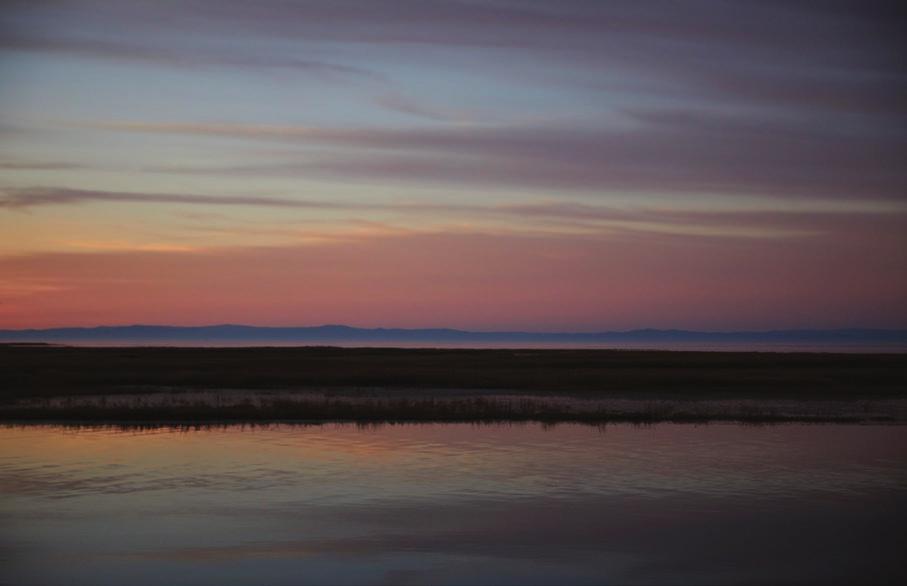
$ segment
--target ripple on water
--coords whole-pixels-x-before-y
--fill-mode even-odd
[[[220,490],[293,491],[323,500],[386,498],[443,498],[515,495],[635,494],[653,496],[683,492],[718,495],[775,496],[820,491],[846,493],[872,488],[904,487],[907,427],[889,426],[780,425],[759,427],[722,424],[699,426],[665,424],[645,427],[614,424],[605,428],[568,424],[545,428],[537,424],[483,425],[458,424],[391,425],[365,428],[352,425],[331,424],[315,426],[279,425],[246,428],[230,427],[188,431],[170,428],[119,430],[109,428],[9,427],[1,429],[4,449],[0,463],[3,492],[9,496],[76,497],[80,495],[162,491]]]
[[[16,556],[0,557],[0,578],[18,584],[296,583],[299,575],[314,583],[449,582],[576,583],[677,581],[723,583],[746,579],[757,582],[871,580],[904,572],[898,541],[907,508],[907,426],[810,425],[744,426],[727,424],[630,426],[429,424],[366,426],[328,424],[199,428],[71,428],[47,426],[0,427],[0,543]]]

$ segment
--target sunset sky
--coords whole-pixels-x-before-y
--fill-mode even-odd
[[[5,0],[0,15],[0,328],[148,324],[348,325],[547,331],[592,331],[646,327],[720,330],[784,328],[907,327],[907,78],[896,3],[381,0],[300,2],[281,0]]]

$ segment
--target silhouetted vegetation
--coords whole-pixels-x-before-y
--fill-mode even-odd
[[[753,405],[753,399],[840,400],[886,400],[902,398],[907,387],[907,355],[579,350],[500,350],[345,348],[321,347],[282,348],[91,348],[50,346],[0,345],[0,416],[7,419],[116,420],[226,420],[489,421],[493,420],[580,421],[694,421],[863,420],[880,418],[878,412],[852,413],[846,410],[779,412],[776,407]],[[207,402],[56,403],[41,402],[52,397],[108,396],[230,389],[283,393],[264,401],[215,404]],[[639,401],[633,409],[604,405],[576,409],[569,404],[533,399],[541,395],[607,399],[619,398]],[[493,396],[504,391],[525,399],[503,401]],[[319,397],[301,395],[316,390]],[[725,401],[705,406],[705,400]]]
[[[218,404],[202,401],[192,402],[180,401],[146,402],[140,398],[124,404],[86,403],[71,399],[53,403],[36,402],[30,405],[0,408],[0,417],[22,421],[53,419],[57,421],[172,421],[283,421],[440,422],[475,421],[489,422],[508,421],[573,422],[597,423],[612,422],[653,423],[662,421],[681,422],[731,421],[754,423],[794,421],[839,422],[894,421],[894,416],[859,410],[852,405],[834,410],[799,405],[793,410],[781,410],[771,404],[761,405],[753,402],[717,403],[690,401],[678,402],[668,401],[642,402],[616,407],[605,402],[593,402],[581,410],[569,404],[526,397],[516,400],[490,395],[486,397],[458,397],[441,399],[422,397],[386,399],[372,398],[327,397],[252,401]]]

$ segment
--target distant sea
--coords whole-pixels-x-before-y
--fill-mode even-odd
[[[130,346],[218,347],[307,346],[437,348],[608,349],[699,351],[822,352],[875,353],[884,352],[907,353],[907,330],[859,329],[714,332],[646,329],[584,333],[556,332],[471,331],[448,329],[359,328],[342,325],[295,327],[268,327],[222,324],[209,326],[176,326],[142,325],[10,330],[0,330],[0,343],[47,343],[86,346],[120,347]]]

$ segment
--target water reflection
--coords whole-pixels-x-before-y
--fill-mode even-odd
[[[581,426],[435,424],[368,426],[346,425],[120,429],[113,428],[9,427],[0,429],[0,542],[5,580],[19,584],[92,583],[100,584],[497,583],[690,583],[844,581],[893,578],[906,573],[900,560],[907,506],[907,426],[784,425],[760,427],[731,425]]]

